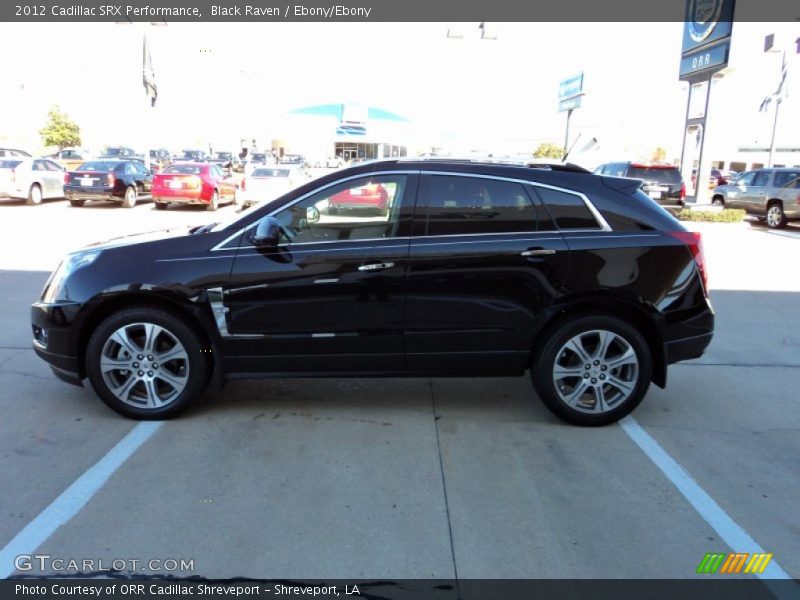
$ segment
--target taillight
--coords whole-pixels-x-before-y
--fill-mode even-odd
[[[198,189],[202,187],[202,181],[200,177],[196,176],[192,176],[188,178],[187,187],[194,189]]]
[[[69,173],[67,172],[65,172],[63,181],[64,185],[67,185],[69,182]]]
[[[241,184],[241,190],[246,190],[246,179],[242,179]],[[799,200],[800,202],[800,197]]]
[[[15,183],[16,177],[16,169],[12,169],[10,175],[12,184]]]
[[[113,187],[115,183],[115,177],[112,173],[108,173],[110,174],[107,174],[107,185]]]
[[[680,195],[680,200],[684,202],[686,195],[686,190],[685,183],[681,182]]]
[[[800,196],[799,194],[796,200],[796,204],[800,205]]]
[[[673,237],[686,244],[690,251],[700,274],[703,285],[703,290],[706,297],[708,296],[708,283],[707,274],[705,266],[705,259],[702,244],[702,238],[699,232],[680,231],[668,232]]]

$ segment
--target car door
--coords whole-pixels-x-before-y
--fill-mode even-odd
[[[135,171],[137,178],[137,183],[143,191],[146,196],[152,194],[152,181],[153,177],[149,170],[142,164],[138,162],[134,162]]]
[[[220,200],[229,201],[233,199],[235,190],[235,184],[232,179],[228,178],[223,171],[218,165],[211,165],[212,176],[215,178],[220,195]]]
[[[56,198],[64,198],[64,193],[63,189],[65,169],[53,161],[48,161],[45,162],[48,174],[52,180],[52,189],[50,195],[47,197]]]
[[[557,294],[569,266],[569,252],[562,236],[549,225],[549,218],[527,182],[461,173],[422,173],[414,218],[413,234],[409,256],[406,329],[407,368],[417,372],[517,372],[526,367],[530,354],[530,341],[536,320]]]
[[[748,189],[752,184],[757,171],[749,171],[741,174],[734,183],[728,185],[725,195],[725,203],[728,208],[746,208],[746,201]]]
[[[224,293],[223,300],[228,310],[229,334],[243,372],[395,372],[403,370],[404,289],[407,263],[411,214],[417,179],[413,172],[391,172],[382,174],[354,176],[327,185],[298,199],[274,214],[283,230],[280,245],[272,248],[255,248],[249,240],[257,225],[246,231],[238,248],[229,288]],[[329,198],[338,193],[375,184],[384,186],[391,200],[388,214],[377,215],[372,212],[330,215],[327,209]]]
[[[33,161],[32,170],[32,174],[33,182],[36,182],[40,184],[43,198],[49,198],[53,196],[55,186],[53,177],[46,164],[47,161],[43,159],[37,159]]]
[[[766,213],[766,188],[772,176],[773,171],[770,169],[762,169],[755,172],[751,185],[748,185],[744,194],[742,202],[748,213],[762,215]]]

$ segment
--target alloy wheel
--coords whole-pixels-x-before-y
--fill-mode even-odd
[[[164,407],[175,401],[185,389],[189,379],[189,356],[183,345],[174,334],[165,328],[152,323],[139,322],[122,326],[109,336],[102,349],[100,361],[100,370],[103,378],[110,391],[123,403],[142,409],[155,409]]]
[[[605,330],[593,330],[580,333],[567,341],[558,351],[553,369],[553,380],[557,394],[562,402],[572,409],[585,413],[600,414],[611,411],[621,405],[632,395],[638,383],[639,371],[639,363],[636,353],[630,343],[617,333]]]

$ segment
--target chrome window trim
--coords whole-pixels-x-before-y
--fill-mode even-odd
[[[580,198],[598,224],[598,229],[577,228],[573,229],[557,229],[542,231],[520,232],[496,232],[426,236],[411,236],[384,238],[367,238],[356,240],[343,240],[312,242],[302,242],[292,245],[293,247],[314,244],[358,242],[362,243],[376,241],[449,237],[509,235],[561,234],[577,232],[612,232],[613,230],[603,216],[586,195],[578,191],[523,179],[475,173],[468,173],[447,171],[415,170],[390,170],[357,174],[340,179],[315,189],[280,207],[261,217],[273,216],[279,212],[325,189],[350,180],[373,176],[397,174],[408,175],[436,175],[480,178],[504,181],[549,189],[576,196]],[[251,249],[256,247],[251,245],[244,246],[223,248],[225,244],[258,224],[260,219],[241,229],[210,249],[210,251]]]

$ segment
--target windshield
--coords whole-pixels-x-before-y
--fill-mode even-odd
[[[627,177],[632,178],[641,179],[648,182],[669,183],[681,183],[681,177],[679,171],[675,168],[641,167],[637,167],[631,166],[628,171]]]
[[[290,169],[280,169],[258,168],[253,171],[251,177],[289,177],[290,173]]]
[[[97,162],[89,162],[85,163],[78,167],[77,171],[107,172],[113,172],[119,163],[113,162],[99,161]]]

